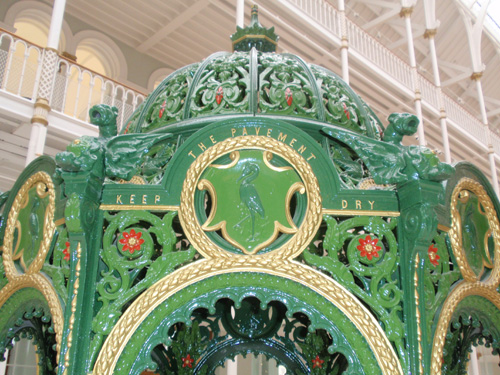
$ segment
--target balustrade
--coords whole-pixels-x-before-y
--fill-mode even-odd
[[[89,118],[88,110],[95,104],[103,103],[116,106],[119,110],[118,125],[121,129],[122,125],[132,114],[137,107],[144,99],[144,94],[103,75],[99,74],[61,56],[56,67],[57,71],[53,82],[50,104],[52,110],[83,121],[88,122]],[[33,44],[4,30],[0,29],[0,89],[22,97],[34,103],[43,59],[43,48]]]
[[[60,57],[53,85],[51,104],[53,110],[83,121],[88,121],[88,111],[94,104],[103,103],[116,106],[119,110],[118,124],[120,128],[144,98],[143,94],[118,82],[90,70],[68,59]],[[35,45],[0,28],[0,89],[22,97],[33,102],[41,69],[43,50],[40,46]],[[412,91],[412,80],[411,67],[363,30],[347,19],[347,33],[349,41],[349,48],[355,51],[389,75],[397,82]],[[500,155],[500,138],[484,126],[479,119],[450,97],[443,94],[443,104],[449,120],[487,146],[491,137],[495,152]],[[340,15],[334,7],[322,0],[284,0],[313,19],[336,37],[341,38]],[[440,110],[438,89],[420,74],[418,76],[423,101],[435,109],[438,114]]]
[[[411,67],[370,35],[351,21],[346,19],[349,48],[355,51],[382,70],[400,84],[413,91]],[[464,107],[448,96],[443,93],[443,103],[447,114],[448,120],[474,137],[486,146],[489,144],[489,134],[490,132],[495,152],[500,155],[500,137],[485,127],[480,120],[469,112]],[[340,20],[336,9],[323,0],[283,0],[315,20],[319,24],[332,33],[336,37],[341,38],[340,25]],[[440,112],[438,88],[418,73],[422,97],[422,101],[434,108],[436,112]],[[324,15],[320,17],[317,16],[318,12]]]

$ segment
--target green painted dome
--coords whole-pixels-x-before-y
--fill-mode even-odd
[[[322,67],[308,64],[296,55],[268,52],[274,48],[278,38],[272,29],[265,29],[258,23],[257,16],[253,12],[251,25],[244,29],[239,28],[232,38],[237,52],[217,52],[200,63],[187,66],[173,73],[162,82],[136,111],[128,121],[122,133],[136,133],[193,131],[224,116],[230,115],[259,116],[272,116],[310,128],[316,125],[323,127],[327,124],[340,127],[378,139],[382,125],[374,113],[346,83],[334,73]],[[263,32],[258,36],[258,29]]]

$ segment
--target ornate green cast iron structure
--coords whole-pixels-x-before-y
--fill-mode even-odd
[[[1,195],[0,349],[2,353],[21,337],[31,338],[37,347],[40,374],[139,374],[148,369],[157,374],[210,374],[238,354],[259,353],[274,358],[292,374],[465,374],[470,345],[487,344],[498,355],[500,347],[500,251],[499,202],[486,178],[473,166],[462,162],[453,167],[442,163],[429,149],[401,144],[404,136],[415,134],[419,121],[411,114],[391,114],[386,129],[366,104],[334,72],[308,64],[296,56],[271,52],[278,38],[260,26],[255,12],[251,25],[233,36],[236,53],[218,53],[172,74],[151,94],[118,135],[115,108],[95,105],[90,114],[101,135],[77,139],[53,160],[42,156],[27,167],[10,192]]]

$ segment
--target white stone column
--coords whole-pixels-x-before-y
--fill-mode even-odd
[[[408,1],[402,0],[402,8],[400,14],[405,20],[406,31],[407,35],[408,51],[411,69],[412,69],[412,76],[413,88],[415,95],[414,101],[416,114],[420,122],[418,129],[418,137],[419,145],[424,146],[426,145],[421,101],[421,93],[416,62],[411,21],[411,15],[413,11],[413,4],[410,4]]]
[[[348,46],[349,48],[348,40],[346,19],[345,10],[345,4],[344,0],[338,0],[338,10],[340,15],[341,29],[341,56],[342,76],[343,80],[349,85],[349,75],[348,54]]]
[[[245,4],[245,0],[237,0],[236,11],[236,23],[238,27],[244,28],[244,16]]]
[[[487,0],[478,15],[473,26],[471,17],[462,10],[461,11],[468,39],[472,65],[473,69],[473,73],[470,78],[476,82],[477,96],[482,122],[489,141],[489,156],[492,185],[497,195],[499,195],[498,179],[494,154],[491,138],[491,131],[489,127],[485,102],[482,88],[481,79],[485,67],[482,63],[481,54],[481,39],[484,21],[491,0]]]
[[[442,93],[440,77],[435,41],[435,37],[439,23],[435,18],[435,0],[423,0],[426,24],[426,30],[423,37],[429,39],[429,47],[433,71],[434,83],[438,92],[438,103],[440,111],[440,122],[444,154],[446,163],[451,163],[451,156],[447,126],[447,116]]]
[[[58,57],[58,47],[62,25],[66,0],[54,0],[52,16],[47,45],[43,53],[42,68],[36,99],[34,106],[34,113],[31,120],[32,126],[26,160],[27,165],[37,157],[43,155],[46,137],[48,122],[48,114],[50,110],[49,102],[52,94],[53,83],[55,76]]]

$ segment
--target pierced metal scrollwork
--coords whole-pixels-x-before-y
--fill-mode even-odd
[[[191,319],[184,323],[179,322],[169,328],[167,337],[163,339],[163,343],[152,348],[149,369],[163,375],[192,374],[200,375],[211,374],[228,360],[234,359],[238,355],[257,355],[262,354],[269,358],[273,358],[293,374],[345,374],[359,371],[354,352],[343,344],[339,337],[334,337],[323,329],[310,330],[310,319],[303,313],[289,314],[285,305],[275,300],[264,305],[257,297],[247,297],[238,303],[226,298],[218,300],[212,309],[199,308],[193,311]]]
[[[171,212],[161,215],[157,215],[144,211],[124,211],[116,213],[106,213],[105,218],[107,222],[103,238],[102,260],[103,264],[100,279],[97,284],[97,290],[100,307],[92,322],[92,329],[94,333],[91,345],[92,359],[96,355],[104,339],[110,332],[116,322],[120,317],[125,307],[141,293],[157,281],[183,264],[192,260],[195,254],[192,248],[186,249],[184,240],[177,237],[173,222],[176,218],[177,212]]]
[[[304,260],[309,264],[314,266],[325,272],[345,287],[364,302],[382,323],[389,339],[397,349],[401,362],[406,365],[407,358],[405,344],[404,326],[400,316],[402,309],[402,290],[398,280],[394,277],[399,267],[399,260],[398,247],[395,234],[398,219],[392,218],[368,217],[356,217],[345,219],[338,219],[325,215],[322,230],[308,250],[303,253]]]

